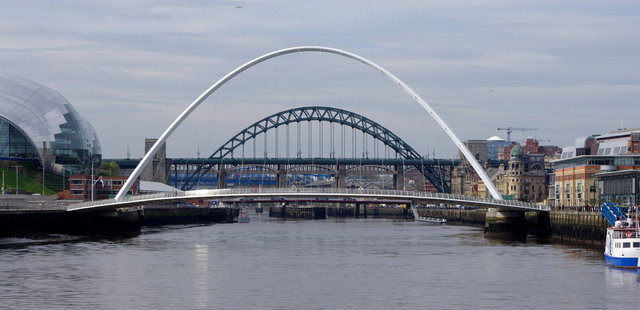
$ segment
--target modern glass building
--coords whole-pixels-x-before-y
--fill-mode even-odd
[[[41,84],[21,78],[14,77],[8,78],[0,76],[0,160],[36,160],[45,166],[47,170],[56,173],[74,174],[79,173],[90,173],[92,161],[97,164],[101,158],[101,146],[95,130],[62,95],[50,88]]]
[[[494,136],[488,139],[487,140],[487,149],[488,159],[491,160],[498,160],[499,158],[498,154],[501,148],[504,148],[512,145],[512,143],[508,142],[501,138],[497,136]]]

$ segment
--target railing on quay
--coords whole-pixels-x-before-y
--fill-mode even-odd
[[[130,205],[135,202],[174,200],[182,198],[186,199],[221,198],[233,198],[257,196],[310,196],[314,195],[323,196],[350,196],[359,198],[372,196],[384,198],[403,198],[417,200],[427,200],[448,201],[454,203],[470,203],[489,206],[502,207],[510,207],[544,211],[550,211],[548,206],[513,200],[497,200],[490,198],[483,198],[443,193],[397,190],[367,189],[303,188],[236,188],[234,189],[204,189],[188,191],[177,191],[161,193],[127,196],[120,201],[110,199],[74,204],[67,207],[68,211],[80,210],[95,207],[112,205],[115,209],[120,205]]]

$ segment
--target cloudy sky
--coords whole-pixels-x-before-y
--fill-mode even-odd
[[[175,1],[94,0],[38,1],[4,1],[0,13],[0,75],[24,77],[46,85],[60,92],[94,125],[102,141],[104,158],[124,158],[129,147],[132,157],[142,156],[144,137],[158,137],[175,117],[209,86],[230,71],[249,60],[272,51],[292,46],[315,45],[334,47],[365,57],[392,72],[426,100],[462,140],[487,138],[496,134],[506,137],[495,128],[511,126],[539,128],[534,132],[513,132],[513,140],[521,140],[531,135],[560,146],[571,145],[577,137],[606,132],[622,127],[640,127],[640,4],[636,1],[564,1],[440,0],[374,1],[345,0],[305,1],[213,1],[197,0]],[[272,59],[241,74],[209,98],[168,141],[169,157],[195,156],[198,148],[205,157],[241,129],[263,117],[290,108],[311,105],[333,106],[363,114],[392,130],[422,153],[436,151],[437,156],[451,158],[456,149],[428,115],[395,85],[367,66],[335,55],[316,53],[300,53]]]

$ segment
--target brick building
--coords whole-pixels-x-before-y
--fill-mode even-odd
[[[90,175],[81,174],[68,177],[68,190],[63,191],[59,196],[63,199],[72,199],[89,201],[94,200],[113,198],[123,186],[128,177],[126,176],[104,176],[94,177],[92,183],[92,176]],[[128,193],[128,195],[134,195],[139,193],[139,181],[135,181]]]

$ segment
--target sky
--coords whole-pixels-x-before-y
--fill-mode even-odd
[[[142,157],[145,138],[158,137],[185,108],[213,83],[245,62],[275,50],[303,45],[328,46],[357,54],[387,69],[419,94],[440,115],[461,140],[486,139],[497,134],[506,139],[506,133],[495,129],[501,127],[527,127],[538,131],[512,132],[512,140],[521,141],[531,135],[545,144],[571,146],[577,138],[593,134],[603,134],[619,128],[640,128],[640,1],[544,1],[463,0],[459,1],[402,0],[396,1],[325,0],[321,1],[244,1],[82,0],[40,1],[3,1],[0,13],[0,75],[23,77],[46,85],[62,94],[95,128],[101,140],[104,158]],[[167,141],[168,157],[207,156],[238,132],[261,118],[291,108],[315,105],[337,107],[367,116],[397,134],[421,153],[433,153],[442,158],[456,157],[456,147],[423,109],[393,83],[368,66],[340,56],[319,53],[300,53],[274,58],[243,72],[209,97]]]

